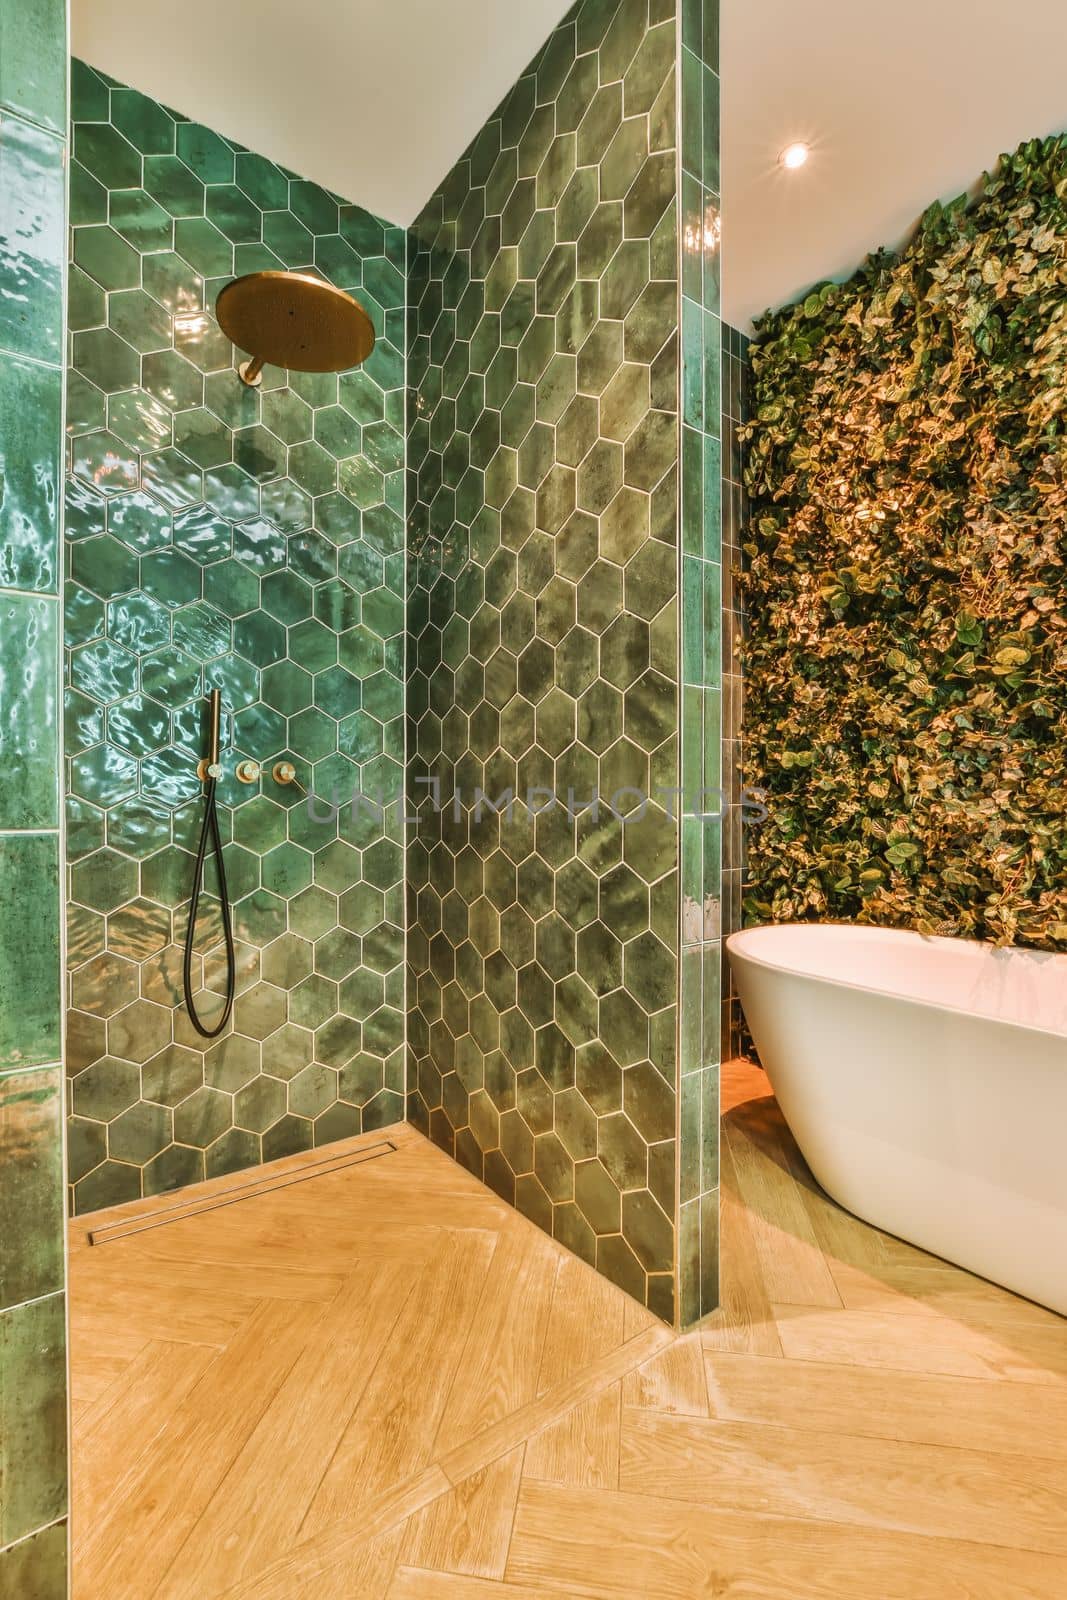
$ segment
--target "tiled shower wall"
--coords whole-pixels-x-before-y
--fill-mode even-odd
[[[58,0],[0,0],[0,769],[0,1438],[0,1594],[58,1600],[67,1593],[67,1444],[60,954],[59,643],[66,126],[66,6]]]
[[[721,388],[718,0],[681,0],[680,110],[682,403],[681,408],[682,513],[681,654],[682,696],[682,862],[679,1121],[680,1138],[678,1278],[681,1322],[688,1325],[715,1308],[718,1297],[719,1086],[721,1009],[722,861],[726,837],[734,823],[722,761],[723,693],[722,683]]]
[[[741,654],[744,619],[742,595],[737,579],[742,565],[742,544],[746,501],[743,486],[743,458],[739,430],[746,415],[750,339],[724,322],[722,329],[722,415],[723,437],[722,487],[722,711],[723,785],[731,799],[730,823],[723,836],[722,877],[722,939],[742,926],[741,898],[746,862],[746,843],[749,827],[756,826],[741,809],[742,791],[743,683]],[[722,1059],[735,1057],[743,1047],[743,1019],[727,961],[723,960]]]
[[[68,760],[70,1176],[79,1213],[180,1185],[394,1121],[403,1116],[403,897],[402,882],[405,234],[78,62],[74,62],[71,206],[66,747]],[[244,389],[212,312],[218,289],[236,273],[282,268],[312,271],[356,294],[374,321],[378,344],[363,369],[337,377],[266,371],[262,391]],[[238,947],[239,985],[233,1026],[206,1050],[181,1005],[181,945],[202,806],[195,765],[203,750],[203,694],[218,685],[230,714],[221,815]],[[209,901],[198,935],[195,981],[202,1013],[216,1015],[224,969],[218,901]],[[263,764],[263,782],[246,789],[232,775],[241,756]],[[275,784],[270,769],[281,756],[294,763],[302,789]],[[346,806],[357,786],[391,810]]]
[[[678,827],[661,795],[678,787],[678,253],[676,79],[678,17],[672,0],[579,0],[433,197],[412,229],[409,329],[409,804],[420,820],[409,851],[411,1118],[443,1147],[536,1222],[661,1315],[673,1319],[677,1180]],[[478,807],[478,788],[495,800],[514,790],[511,814]]]

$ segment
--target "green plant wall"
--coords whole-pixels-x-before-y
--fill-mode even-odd
[[[746,780],[767,788],[770,817],[751,843],[747,919],[844,918],[1054,949],[1067,944],[1067,443],[1067,140],[1066,136],[1025,143],[987,178],[974,202],[931,207],[903,253],[874,255],[847,284],[822,286],[799,304],[763,319],[752,353],[754,389],[747,481],[752,503],[745,588],[750,632],[746,653]]]

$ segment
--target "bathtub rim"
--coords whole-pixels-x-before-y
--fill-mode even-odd
[[[1067,974],[1067,952],[1044,951],[1022,946],[996,946],[987,941],[958,938],[950,935],[927,935],[916,930],[825,919],[773,923],[763,923],[740,929],[728,935],[725,941],[726,949],[732,960],[736,948],[751,963],[766,970],[885,999],[892,999],[957,1017],[965,1017],[1058,1041],[1067,1048],[1067,1032],[1005,1018],[995,1017],[945,1002],[921,998],[896,989],[881,988],[839,977],[804,971],[740,950],[740,942],[750,935],[772,928],[812,928],[825,927],[846,928],[858,934],[879,934],[930,942],[936,939],[984,950],[1002,949],[1049,960],[1063,959]]]

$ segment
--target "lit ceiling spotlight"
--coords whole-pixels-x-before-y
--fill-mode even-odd
[[[779,164],[787,170],[796,170],[802,167],[808,162],[811,152],[810,147],[807,143],[798,141],[790,144],[783,149],[779,156]]]

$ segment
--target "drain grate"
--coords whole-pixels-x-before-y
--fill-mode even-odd
[[[87,1235],[90,1245],[101,1245],[148,1231],[298,1184],[376,1159],[396,1151],[397,1145],[389,1139],[349,1154],[325,1158],[294,1171],[253,1179],[227,1188],[217,1193],[163,1206],[90,1230]]]

